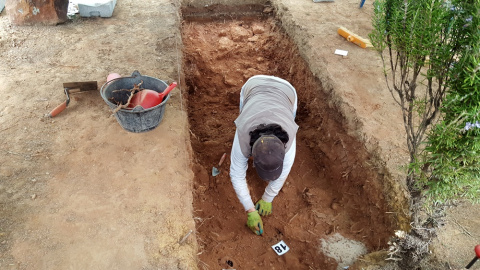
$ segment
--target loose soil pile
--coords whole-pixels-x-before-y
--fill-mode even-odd
[[[182,32],[184,47],[184,69],[188,90],[188,105],[192,147],[195,153],[193,169],[195,174],[194,193],[194,203],[197,238],[200,248],[200,266],[245,269],[264,267],[271,269],[336,269],[337,262],[321,253],[321,240],[338,233],[349,239],[363,242],[370,251],[385,248],[389,237],[393,234],[393,220],[389,217],[378,176],[368,164],[369,157],[364,147],[345,132],[340,114],[330,107],[319,83],[307,68],[298,51],[273,18],[261,19],[257,17],[217,21],[184,21]],[[221,168],[221,174],[215,177],[211,176],[212,166],[216,166],[223,153],[230,154],[235,128],[233,121],[238,115],[239,94],[241,86],[252,76],[257,74],[274,75],[288,80],[297,90],[299,101],[297,123],[300,127],[297,139],[297,154],[292,170],[282,190],[274,201],[273,215],[263,218],[265,229],[263,237],[255,236],[245,225],[247,217],[235,194],[228,173],[230,164],[229,157]],[[260,199],[266,185],[256,174],[250,163],[247,178],[253,201]],[[279,258],[270,247],[282,240],[291,248],[289,252]]]

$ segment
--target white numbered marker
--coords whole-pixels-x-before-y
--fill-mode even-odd
[[[283,240],[278,243],[272,246],[272,248],[279,256],[284,254],[289,251],[289,247],[287,246]]]

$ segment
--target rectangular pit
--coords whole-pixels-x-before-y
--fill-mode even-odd
[[[320,83],[310,71],[295,45],[285,33],[281,25],[274,17],[274,10],[262,5],[251,5],[235,8],[217,5],[199,8],[187,7],[183,9],[184,21],[182,31],[184,47],[184,73],[187,86],[188,110],[191,132],[191,142],[194,153],[194,204],[199,250],[200,269],[206,265],[211,269],[225,268],[250,269],[261,267],[268,269],[336,269],[338,263],[329,257],[322,247],[322,240],[333,238],[338,233],[344,237],[364,244],[369,252],[384,248],[393,232],[394,222],[388,214],[387,205],[382,194],[381,176],[367,164],[370,158],[363,145],[347,133],[341,114],[329,105],[329,101]],[[273,215],[262,219],[266,230],[263,237],[254,236],[245,224],[247,217],[232,187],[228,173],[230,164],[229,157],[235,131],[234,121],[238,114],[239,93],[242,85],[252,76],[257,74],[272,75],[286,79],[296,88],[299,101],[296,121],[300,127],[297,137],[297,151],[295,163],[283,189],[274,201]],[[256,174],[250,163],[247,178],[253,202],[260,199],[266,185]],[[270,247],[283,239],[291,248],[285,256],[278,257]],[[227,159],[221,168],[221,174],[215,177],[211,176],[211,170],[226,151]]]

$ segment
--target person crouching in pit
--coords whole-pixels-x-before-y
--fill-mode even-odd
[[[282,188],[294,162],[296,151],[296,134],[299,128],[295,121],[297,106],[297,96],[295,88],[287,81],[278,77],[262,75],[256,75],[247,80],[240,91],[240,114],[235,121],[236,131],[231,152],[231,158],[230,175],[232,184],[237,196],[247,213],[247,225],[256,235],[262,235],[265,230],[260,216],[266,216],[272,214],[272,202]],[[261,199],[254,205],[250,195],[246,179],[246,173],[248,166],[248,158],[253,156],[253,164],[259,177],[268,183]]]

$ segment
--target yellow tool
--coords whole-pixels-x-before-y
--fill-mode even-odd
[[[344,27],[340,27],[337,32],[342,36],[348,40],[346,41],[349,41],[363,48],[369,47],[373,47],[373,46],[368,39],[363,38],[355,34],[349,30]]]

